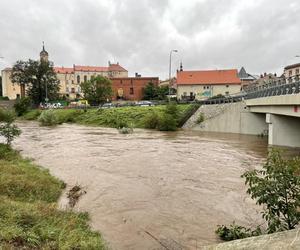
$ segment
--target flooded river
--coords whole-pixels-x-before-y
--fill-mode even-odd
[[[119,134],[117,129],[89,127],[65,124],[54,128],[40,127],[34,122],[19,124],[23,132],[13,145],[24,155],[35,159],[37,163],[49,169],[52,174],[63,180],[70,186],[78,184],[84,187],[87,192],[76,205],[76,209],[90,212],[92,227],[100,231],[112,249],[164,249],[163,244],[170,249],[196,249],[201,246],[218,242],[214,232],[218,224],[230,223],[234,220],[242,225],[254,225],[261,220],[258,208],[245,192],[244,180],[239,177],[244,171],[260,165],[267,155],[267,140],[252,136],[230,135],[184,131],[165,133],[155,131],[137,130],[132,134],[128,135]]]

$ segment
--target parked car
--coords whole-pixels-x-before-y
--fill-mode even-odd
[[[113,103],[105,103],[98,108],[100,108],[104,109],[116,107],[115,106]]]
[[[154,103],[150,101],[140,101],[136,103],[138,104],[136,105],[141,106],[154,106]]]

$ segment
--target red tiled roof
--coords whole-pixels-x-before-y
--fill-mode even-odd
[[[67,74],[71,74],[75,72],[74,71],[73,68],[58,67],[54,67],[54,71],[57,73]]]
[[[111,71],[120,71],[127,72],[127,70],[123,68],[123,67],[118,64],[110,64],[108,68],[110,72]]]
[[[79,71],[92,72],[104,72],[108,71],[108,67],[104,67],[92,66],[84,66],[74,65],[74,67],[75,71]]]
[[[241,84],[241,80],[238,77],[238,71],[235,69],[231,69],[229,70],[217,70],[195,71],[179,71],[177,74],[177,85],[197,85],[216,84],[214,85],[223,84]]]

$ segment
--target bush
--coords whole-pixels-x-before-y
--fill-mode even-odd
[[[57,116],[54,112],[53,110],[46,110],[42,112],[38,119],[38,120],[42,126],[53,126],[59,124],[59,121]]]
[[[142,124],[143,123],[144,128],[149,129],[156,129],[158,128],[159,120],[159,116],[156,112],[152,112],[148,114],[144,117]]]
[[[300,203],[300,158],[298,157],[286,160],[282,158],[281,153],[277,150],[273,149],[269,155],[267,161],[261,170],[256,170],[248,171],[241,176],[246,179],[244,183],[249,185],[246,193],[250,194],[252,199],[255,199],[258,205],[263,205],[262,217],[268,222],[268,233],[272,233],[280,231],[294,229],[300,223],[300,213],[299,209]]]
[[[197,124],[200,124],[205,120],[203,112],[202,114],[201,112],[196,121]]]
[[[10,146],[9,145],[0,143],[0,160],[4,160],[8,161],[18,158],[18,155],[16,151],[12,150]]]
[[[8,145],[10,145],[13,140],[21,134],[21,130],[15,125],[11,123],[4,123],[6,124],[0,125],[0,136],[1,136],[5,137],[7,146]]]
[[[6,96],[0,96],[0,101],[8,101],[10,99]]]
[[[23,97],[25,98],[18,99],[16,103],[14,105],[15,111],[17,115],[17,116],[21,116],[27,112],[28,112],[28,111],[32,105],[32,102],[30,98],[28,97]]]
[[[179,111],[178,106],[175,102],[171,102],[167,104],[165,109],[165,113],[171,115],[176,121],[177,123],[179,116]]]
[[[16,117],[15,118],[15,113],[11,111],[7,110],[0,109],[0,124],[1,122],[6,123],[11,123],[15,121]]]
[[[38,109],[33,109],[35,110],[31,110],[22,116],[25,120],[35,120],[41,115],[42,111]]]
[[[176,131],[177,129],[177,122],[175,118],[172,115],[168,114],[164,113],[166,114],[163,114],[159,117],[158,130],[163,131]]]
[[[242,226],[236,225],[233,221],[233,224],[232,224],[228,227],[224,225],[218,226],[216,233],[221,239],[225,241],[229,241],[234,240],[241,239],[249,237],[261,235],[261,229],[258,227],[254,230],[249,229]]]

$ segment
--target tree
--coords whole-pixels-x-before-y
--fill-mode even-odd
[[[109,98],[110,100],[113,94],[112,85],[111,81],[107,78],[100,76],[96,76],[98,77],[92,77],[91,80],[81,83],[81,88],[85,98],[86,99],[88,100],[90,104],[92,104],[96,105],[105,103]]]
[[[151,82],[147,84],[144,89],[144,94],[143,99],[148,100],[162,100],[166,99],[166,95],[167,96],[169,91],[169,87],[167,86],[157,86],[153,83]]]
[[[283,159],[279,151],[273,150],[269,156],[265,165],[264,165],[262,170],[255,170],[249,171],[242,175],[246,179],[245,183],[249,185],[247,192],[251,195],[251,198],[256,199],[257,204],[263,205],[263,218],[268,222],[268,233],[272,233],[285,230],[294,229],[299,224],[300,218],[300,213],[299,209],[300,203],[300,158],[297,157],[293,159],[287,160]]]
[[[11,79],[13,83],[15,83],[26,86],[27,95],[29,96],[35,105],[37,105],[45,101],[46,95],[47,91],[47,96],[49,100],[54,100],[58,98],[59,86],[59,82],[57,78],[56,74],[53,68],[53,63],[47,61],[41,60],[43,61],[37,61],[29,59],[28,61],[17,61],[15,65],[13,66],[12,71]]]
[[[21,134],[21,130],[15,125],[13,123],[15,119],[15,116],[13,112],[9,111],[0,110],[0,136],[1,136],[5,137],[7,146],[8,145],[10,145],[14,138],[20,135]]]

